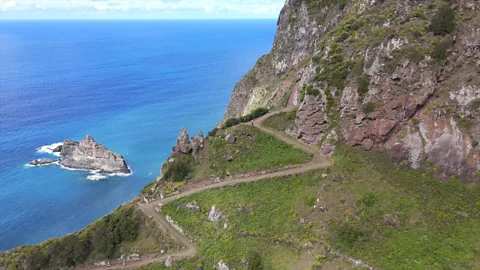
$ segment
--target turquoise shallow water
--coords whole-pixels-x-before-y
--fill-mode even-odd
[[[181,127],[185,127],[193,136],[201,129],[206,133],[222,118],[234,85],[253,65],[258,57],[270,50],[275,30],[275,21],[271,20],[244,21],[0,21],[0,250],[7,250],[20,245],[33,244],[78,230],[136,196],[144,185],[154,180],[163,161],[169,154]],[[88,180],[89,173],[63,170],[58,167],[25,168],[25,164],[33,159],[50,155],[37,152],[36,148],[61,141],[65,138],[80,140],[88,134],[110,149],[123,155],[135,173],[127,177],[112,177],[99,181]]]

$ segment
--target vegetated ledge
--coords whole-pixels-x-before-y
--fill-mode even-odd
[[[44,166],[53,164],[57,164],[68,169],[78,170],[93,171],[104,174],[130,174],[131,171],[124,159],[121,155],[110,151],[102,145],[94,141],[92,136],[88,135],[85,139],[79,142],[75,142],[68,139],[65,139],[64,143],[53,150],[53,153],[59,153],[61,157],[60,159],[43,159],[31,161],[28,165],[33,167],[38,166]]]
[[[140,256],[151,254],[157,254],[171,250],[177,250],[181,248],[158,228],[157,224],[146,216],[131,203],[127,203],[108,215],[79,231],[60,238],[48,240],[38,245],[32,245],[19,247],[7,252],[0,252],[0,269],[63,269],[96,263],[100,261],[110,261],[106,265],[140,260]]]

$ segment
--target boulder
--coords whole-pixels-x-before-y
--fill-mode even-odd
[[[65,140],[60,153],[61,157],[59,164],[67,168],[82,170],[89,170],[96,171],[100,173],[131,173],[131,171],[121,155],[110,151],[102,145],[94,141],[92,136],[88,135],[85,139],[79,142],[75,142],[68,139]]]
[[[238,139],[234,136],[230,134],[227,134],[225,138],[225,141],[230,144],[235,144],[237,140]]]
[[[212,207],[209,213],[208,217],[208,221],[213,222],[215,222],[219,220],[222,215],[221,213],[216,211],[215,206],[212,206]]]
[[[216,269],[217,270],[230,270],[230,269],[223,261],[219,261],[221,262],[218,262]]]
[[[173,261],[172,256],[169,256],[165,262],[165,267],[172,267],[173,265]]]

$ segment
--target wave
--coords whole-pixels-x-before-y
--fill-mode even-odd
[[[61,156],[59,152],[54,153],[53,150],[59,146],[62,146],[63,144],[63,142],[58,142],[60,143],[56,143],[48,145],[43,146],[36,149],[37,152],[40,153],[44,153],[54,155],[59,157]]]
[[[107,179],[108,177],[107,175],[99,174],[95,174],[97,173],[90,175],[86,177],[86,179],[94,181],[98,181],[100,180]]]

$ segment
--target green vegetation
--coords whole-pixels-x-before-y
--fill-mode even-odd
[[[35,246],[26,246],[17,248],[7,253],[0,254],[0,269],[50,269],[55,269],[71,267],[99,260],[119,257],[122,254],[157,252],[161,249],[171,245],[171,243],[163,241],[163,236],[158,230],[157,226],[151,222],[142,214],[132,206],[121,206],[111,214],[100,219],[91,225],[80,231],[62,238],[52,239]]]
[[[327,58],[314,57],[314,61],[317,63],[318,67],[316,76],[315,81],[326,81],[329,86],[335,87],[342,91],[345,85],[345,81],[350,72],[350,63],[346,62],[343,55],[343,49],[341,45],[334,41],[330,45],[330,49]]]
[[[174,182],[181,182],[186,180],[189,175],[193,170],[194,160],[193,156],[189,155],[173,154],[171,158],[173,158],[173,162],[168,162],[162,169],[166,178]]]
[[[469,107],[472,111],[476,112],[480,111],[480,99],[476,99],[474,100],[469,103]]]
[[[255,127],[247,125],[241,125],[224,130],[211,139],[197,160],[192,174],[194,180],[203,180],[218,176],[222,177],[228,174],[235,174],[262,170],[279,168],[293,164],[303,164],[310,160],[310,155],[288,144],[281,141],[270,135],[264,133]],[[232,144],[228,143],[225,139],[227,134],[236,138],[236,142]],[[233,161],[228,158],[232,157]]]
[[[475,119],[467,117],[466,118],[460,117],[459,116],[455,119],[461,131],[466,133],[469,134],[470,134],[477,121]]]
[[[269,110],[265,108],[258,108],[246,115],[238,118],[230,118],[226,120],[223,126],[224,129],[227,128],[243,123],[251,121],[264,115],[268,113]]]
[[[447,38],[436,43],[433,50],[431,55],[433,59],[440,61],[445,60],[447,56],[447,49],[451,47],[453,42],[451,38]]]
[[[166,267],[163,263],[159,263],[153,264],[146,266],[140,268],[140,270],[196,270],[201,269],[195,260],[184,260],[179,262],[175,262],[172,267]]]
[[[366,103],[363,107],[363,111],[365,114],[369,114],[375,111],[376,105],[374,102],[370,102]]]
[[[319,90],[314,88],[312,85],[307,85],[305,86],[304,87],[307,95],[322,97],[321,96],[321,94]]]
[[[438,10],[433,19],[430,26],[430,30],[436,35],[443,35],[451,33],[455,30],[455,14],[453,10],[448,6],[443,6],[438,9]]]
[[[444,182],[437,181],[432,173],[423,169],[406,171],[403,167],[396,167],[384,152],[367,152],[338,145],[333,167],[327,170],[312,172],[299,176],[265,180],[257,183],[241,184],[234,187],[220,190],[210,190],[167,204],[162,213],[173,217],[197,241],[200,258],[197,263],[202,268],[212,268],[220,259],[238,269],[243,269],[254,251],[268,269],[292,269],[302,261],[313,261],[316,266],[326,265],[333,260],[339,260],[333,255],[338,248],[344,253],[381,269],[477,269],[480,265],[478,240],[480,236],[480,185],[467,186],[455,180]],[[213,204],[224,215],[217,223],[207,222],[206,217]],[[201,208],[200,212],[189,211],[180,206],[194,201]],[[325,173],[329,175],[325,178],[320,176]],[[228,223],[228,227],[224,229],[224,223]]]
[[[365,75],[363,75],[357,79],[358,87],[357,91],[361,99],[363,99],[368,92],[370,83],[370,79],[369,76]]]
[[[277,114],[274,115],[268,118],[263,121],[263,126],[271,129],[283,132],[292,127],[295,121],[296,115],[296,111],[292,111],[290,112],[284,112]]]

